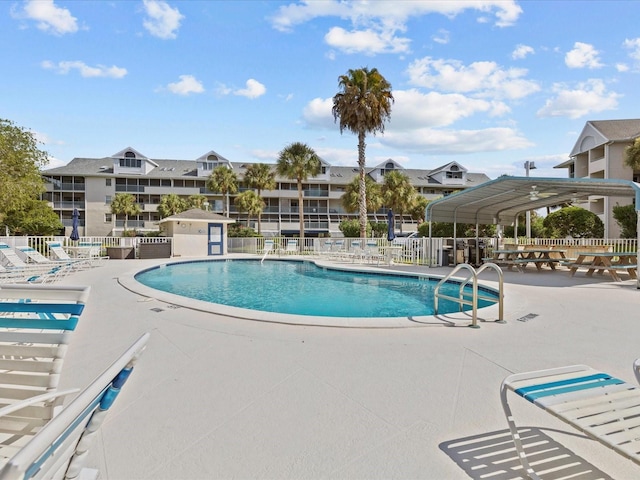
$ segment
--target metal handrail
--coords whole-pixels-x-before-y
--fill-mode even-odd
[[[501,268],[497,265],[493,263],[485,263],[476,271],[470,264],[459,264],[446,276],[437,284],[434,290],[434,313],[438,316],[438,301],[440,298],[450,300],[458,303],[462,312],[462,305],[470,305],[472,308],[472,319],[471,328],[479,328],[477,321],[477,308],[479,299],[490,300],[494,298],[478,294],[478,274],[483,271],[490,268],[497,271],[499,279],[499,296],[498,300],[499,306],[499,317],[496,323],[505,323],[503,319],[503,273]],[[456,297],[442,293],[440,293],[440,287],[458,272],[463,269],[468,271],[470,275],[464,282],[460,282],[458,296]],[[471,299],[465,297],[464,289],[468,284],[472,280],[472,292]]]

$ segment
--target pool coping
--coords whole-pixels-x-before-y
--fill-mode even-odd
[[[240,260],[244,259],[257,260],[255,255],[235,254],[213,259],[209,256],[168,259],[160,259],[158,263],[124,273],[117,278],[118,283],[131,292],[172,305],[190,309],[244,320],[291,325],[345,328],[418,328],[440,326],[465,326],[471,324],[471,311],[434,315],[398,317],[338,317],[299,315],[269,312],[241,308],[194,299],[158,290],[148,287],[137,281],[135,277],[138,273],[164,265],[212,260]],[[399,271],[379,266],[334,262],[309,257],[289,256],[291,257],[270,258],[269,261],[305,261],[313,263],[319,267],[347,271],[390,274],[391,275],[438,278],[442,279],[443,275],[433,275],[416,272]],[[497,317],[497,304],[478,309],[478,321],[495,321]],[[483,284],[482,288],[495,289]]]

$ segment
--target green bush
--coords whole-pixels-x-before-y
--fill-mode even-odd
[[[617,205],[613,207],[613,216],[621,230],[621,238],[637,238],[637,213],[634,205],[627,205],[623,206]]]
[[[543,222],[547,235],[552,238],[564,238],[568,236],[575,238],[603,238],[604,234],[604,225],[601,219],[595,214],[587,210],[580,207],[570,206],[572,207],[565,207],[548,215]]]
[[[360,227],[359,220],[355,219],[350,220],[343,220],[339,225],[339,230],[343,233],[344,237],[351,238],[360,238]],[[372,228],[370,223],[367,223],[367,227],[366,232],[367,236],[371,235]]]
[[[252,228],[241,225],[237,223],[229,224],[227,235],[229,238],[234,237],[260,237],[260,235]]]

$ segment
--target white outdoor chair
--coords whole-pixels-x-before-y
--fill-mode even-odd
[[[89,295],[90,287],[34,285],[1,285],[0,290],[0,412],[4,412],[0,417],[0,460],[11,457],[33,433],[52,418],[62,401],[62,397],[54,394],[58,386],[61,372],[69,343]],[[29,407],[16,410],[12,406],[21,401],[29,401]]]
[[[528,478],[536,479],[540,478],[529,462],[508,402],[507,394],[511,392],[525,399],[625,457],[640,465],[640,388],[585,365],[577,365],[510,375],[502,382],[500,395],[503,407],[518,456]],[[640,358],[634,362],[634,370],[637,380],[640,381]],[[540,468],[546,468],[538,451],[535,459]]]
[[[5,461],[0,473],[0,480],[33,479],[97,479],[99,474],[98,470],[85,466],[89,450],[118,394],[129,377],[139,357],[142,353],[149,339],[149,333],[142,336],[130,347],[108,368],[101,374],[32,437],[26,445]],[[0,408],[0,416],[4,412]]]

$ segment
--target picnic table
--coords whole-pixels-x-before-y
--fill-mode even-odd
[[[555,270],[556,264],[562,261],[566,258],[566,250],[559,249],[539,248],[528,248],[526,249],[498,249],[493,251],[492,257],[485,259],[501,266],[505,266],[509,269],[514,266],[523,271],[527,264],[533,263],[540,272],[544,264],[548,265],[553,270]]]
[[[626,271],[632,279],[637,279],[637,252],[581,252],[575,261],[568,265],[572,276],[577,272],[579,268],[587,268],[586,276],[591,277],[595,271],[600,275],[606,272],[616,281],[621,281],[618,271]]]

